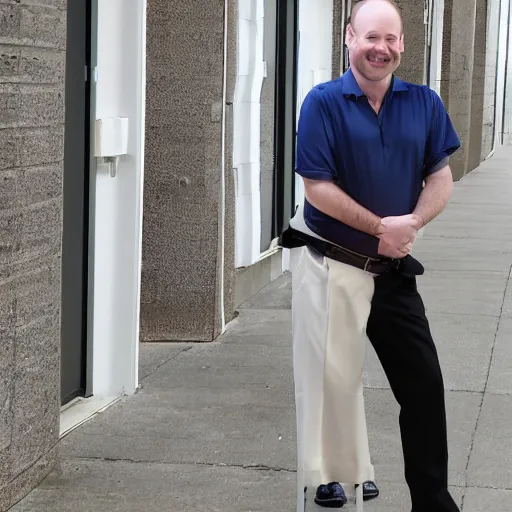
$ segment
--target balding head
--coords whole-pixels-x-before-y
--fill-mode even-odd
[[[399,16],[401,25],[403,32],[403,23],[401,11],[397,4],[392,0],[355,0],[352,9],[351,14],[349,18],[348,23],[354,26],[356,17],[359,10],[365,5],[377,2],[384,2],[393,8]],[[369,8],[373,8],[370,5]]]

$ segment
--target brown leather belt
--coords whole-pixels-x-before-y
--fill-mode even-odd
[[[321,254],[332,259],[355,267],[374,274],[382,274],[394,271],[400,273],[409,273],[413,275],[421,275],[424,270],[422,265],[416,260],[409,256],[399,259],[383,258],[373,258],[362,255],[343,248],[329,242],[324,241],[295,230],[289,227],[282,235],[280,239],[281,245],[286,248],[292,248],[307,245]]]
[[[334,260],[347,264],[368,272],[376,274],[381,274],[394,270],[399,271],[402,264],[403,266],[403,260],[384,258],[373,258],[358,254],[335,245],[316,239],[317,242],[322,242],[318,245],[316,242],[308,243],[308,245],[319,252],[323,255]]]

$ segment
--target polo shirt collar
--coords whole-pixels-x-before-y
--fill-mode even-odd
[[[353,96],[359,98],[365,96],[359,85],[356,80],[350,67],[343,76],[343,94],[348,97]],[[392,89],[393,92],[401,92],[408,91],[409,89],[408,85],[393,74]]]

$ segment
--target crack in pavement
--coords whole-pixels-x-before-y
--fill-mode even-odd
[[[279,472],[295,474],[296,470],[288,468],[268,466],[263,464],[234,464],[206,462],[176,461],[152,461],[138,460],[127,458],[97,457],[77,457],[66,459],[66,462],[81,461],[94,461],[110,463],[117,463],[148,464],[168,465],[185,466],[183,465],[198,466],[225,468],[233,468],[257,471],[264,471]]]

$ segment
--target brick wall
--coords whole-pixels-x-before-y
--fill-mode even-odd
[[[0,511],[6,510],[41,480],[53,466],[59,430],[60,334],[60,271],[64,103],[65,40],[66,30],[66,0],[19,0],[0,3]]]

